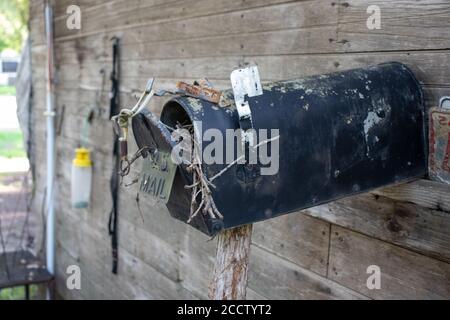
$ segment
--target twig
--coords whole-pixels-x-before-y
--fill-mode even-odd
[[[207,178],[202,169],[200,156],[199,154],[200,150],[199,146],[194,137],[194,132],[192,124],[184,125],[179,124],[175,125],[177,129],[182,129],[189,130],[191,137],[192,149],[191,158],[187,168],[193,174],[193,183],[184,187],[187,189],[192,189],[191,194],[192,194],[191,203],[190,214],[187,222],[189,223],[197,216],[199,212],[209,216],[214,219],[223,219],[222,215],[217,208],[212,197],[212,195],[210,187],[215,188],[215,185]],[[201,195],[201,201],[197,206],[197,198]]]
[[[138,210],[142,220],[143,225],[145,223],[143,214],[141,210],[140,203],[140,195],[139,190],[136,195],[136,198],[135,199]]]

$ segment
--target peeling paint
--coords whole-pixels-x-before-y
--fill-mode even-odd
[[[376,125],[382,121],[382,118],[378,116],[376,112],[370,111],[364,121],[364,130],[365,138],[367,149],[367,155],[368,155],[370,150],[369,143],[369,131]]]
[[[232,115],[234,112],[232,109],[228,108],[226,109],[226,113],[228,113]]]
[[[203,111],[203,107],[202,104],[199,99],[193,98],[188,98],[189,104],[189,105],[195,113],[198,113]]]

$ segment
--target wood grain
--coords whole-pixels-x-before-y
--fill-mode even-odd
[[[252,243],[257,246],[263,248],[269,252],[288,260],[302,267],[322,275],[326,277],[328,253],[330,224],[320,220],[305,215],[300,213],[293,213],[266,221],[254,224]]]
[[[246,300],[248,273],[248,269],[252,231],[252,224],[222,231],[218,235],[215,264],[212,279],[210,285],[209,298],[213,300]]]
[[[450,292],[450,265],[398,247],[333,225],[330,252],[330,268],[329,275],[331,279],[343,285],[372,298],[379,299],[448,299]],[[371,265],[379,266],[381,273],[381,289],[368,290],[367,283],[368,276],[367,269]]]
[[[337,225],[342,226],[373,237],[396,244],[444,261],[450,261],[450,213],[426,208],[408,203],[396,201],[376,195],[366,194],[347,198],[306,210],[307,213]]]
[[[277,300],[280,299],[343,299],[367,299],[363,295],[342,286],[332,281],[326,279],[293,263],[278,257],[256,246],[252,246],[251,251],[249,275],[249,288],[261,294],[269,299]]]

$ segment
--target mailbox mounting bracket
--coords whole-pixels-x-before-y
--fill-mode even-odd
[[[242,133],[242,143],[244,147],[247,143],[250,147],[254,145],[252,128],[253,129],[252,115],[249,103],[246,99],[246,97],[252,97],[259,96],[263,94],[259,73],[257,66],[252,66],[246,68],[234,70],[230,75],[236,108],[239,116],[239,122]]]

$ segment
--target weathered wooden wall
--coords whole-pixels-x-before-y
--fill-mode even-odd
[[[132,93],[144,86],[148,77],[157,77],[157,87],[165,87],[179,80],[191,81],[206,76],[220,87],[229,87],[229,72],[239,66],[257,63],[264,81],[294,78],[394,60],[404,62],[414,70],[424,87],[428,106],[435,106],[440,95],[450,92],[450,2],[446,0],[321,0],[297,1],[275,0],[195,0],[175,1],[153,0],[57,0],[56,5],[57,113],[57,290],[63,298],[206,298],[208,282],[212,274],[215,243],[188,226],[171,218],[163,205],[151,207],[143,203],[144,221],[140,217],[135,202],[136,188],[122,188],[120,195],[120,266],[118,275],[111,275],[110,240],[106,229],[111,203],[108,185],[112,167],[112,136],[108,113],[109,74],[111,70],[111,36],[120,36],[122,45],[122,105],[129,105],[135,101]],[[450,186],[425,180],[420,181],[359,196],[256,224],[254,229],[249,276],[249,298],[291,299],[450,298]],[[43,112],[45,105],[45,58],[43,0],[33,0],[31,4],[31,23],[35,128],[34,143],[37,153],[37,195],[36,208],[40,208],[45,188],[45,130]],[[79,140],[82,123],[89,109],[96,105],[104,112],[95,119],[90,130],[89,145],[94,151],[94,175],[92,204],[89,210],[72,210],[69,203],[71,158]],[[77,263],[82,269],[82,291],[70,291],[65,288],[66,266]],[[82,8],[82,30],[66,29],[66,7],[76,3]],[[367,7],[373,4],[381,6],[382,30],[370,30],[366,27]],[[366,286],[368,265],[379,265],[382,273],[382,290],[369,290]],[[150,107],[159,113],[161,100]]]

